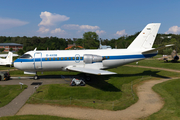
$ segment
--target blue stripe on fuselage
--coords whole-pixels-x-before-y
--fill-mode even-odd
[[[111,60],[124,59],[128,59],[143,58],[147,58],[152,57],[158,54],[156,53],[152,54],[146,54],[132,55],[127,55],[113,56],[108,56],[108,59],[107,56],[103,56],[101,57],[106,57],[106,60]],[[42,58],[42,59],[43,62],[50,61],[74,61],[76,60],[72,58],[74,57],[70,57],[72,59],[69,59],[69,57],[56,57],[51,57],[51,60],[49,60],[48,56],[47,58]],[[34,58],[30,59],[19,58],[14,61],[15,62],[32,62],[36,61],[37,62],[42,60],[40,58],[35,58],[35,61]],[[83,59],[83,58],[82,56],[82,60],[79,61],[82,61]],[[61,60],[61,58],[62,58],[64,59]],[[53,58],[54,58],[56,59],[54,60]],[[58,60],[57,58],[58,58],[60,59]],[[66,58],[68,59],[65,59]]]

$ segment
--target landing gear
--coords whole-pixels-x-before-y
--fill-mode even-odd
[[[34,76],[34,80],[36,80],[40,78],[38,77],[40,76],[36,75]]]
[[[84,77],[87,82],[90,82],[91,80],[91,75],[88,74],[84,74]]]
[[[91,81],[91,77],[90,76],[86,76],[85,79],[87,82]]]

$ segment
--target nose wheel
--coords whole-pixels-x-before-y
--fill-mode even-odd
[[[40,78],[38,77],[40,76],[36,75],[34,76],[34,80],[36,80]]]

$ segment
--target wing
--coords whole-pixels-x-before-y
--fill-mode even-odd
[[[0,57],[7,57],[8,54],[0,54]],[[13,58],[14,57],[20,56],[17,54],[13,54]]]
[[[0,57],[5,57],[9,54],[0,54]]]
[[[73,71],[75,71],[85,73],[97,75],[109,75],[116,74],[118,73],[112,72],[111,72],[103,70],[94,69],[79,67],[69,67],[66,69]]]

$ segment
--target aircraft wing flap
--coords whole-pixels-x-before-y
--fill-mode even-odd
[[[174,44],[169,44],[171,45],[166,45],[161,47],[149,50],[142,52],[142,54],[146,54],[156,52],[158,50],[159,50],[169,47],[174,46]]]
[[[99,75],[108,75],[117,74],[117,73],[103,70],[94,69],[79,67],[69,67],[66,69],[73,71],[81,72],[90,74]]]

